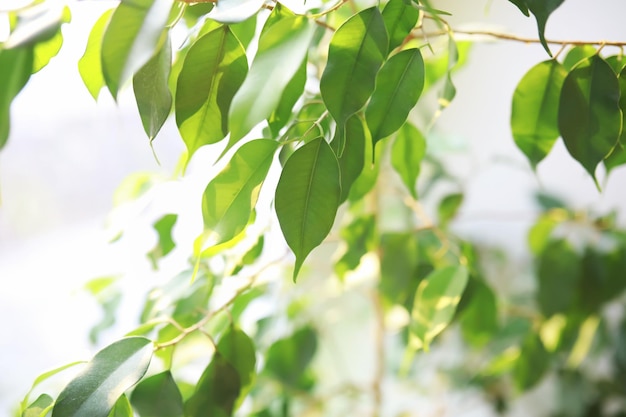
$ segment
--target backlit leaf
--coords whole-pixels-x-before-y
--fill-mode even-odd
[[[328,60],[320,81],[320,91],[328,110],[336,122],[339,137],[343,137],[344,124],[350,116],[363,107],[374,90],[376,75],[387,55],[388,47],[388,38],[384,22],[381,14],[377,7],[372,7],[364,10],[353,16],[340,26],[334,34],[329,47]]]
[[[524,15],[529,16],[529,12],[528,7],[525,0],[508,0],[512,3],[519,8],[519,9]]]
[[[175,103],[176,119],[179,130],[188,150],[189,159],[201,145],[216,143],[225,137],[228,131],[228,111],[233,97],[245,79],[248,69],[245,51],[237,39],[226,25],[212,31],[198,39],[189,50],[178,78]]]
[[[558,117],[559,130],[567,148],[572,157],[582,165],[597,183],[595,172],[596,167],[612,150],[618,141],[621,130],[622,116],[619,106],[620,88],[618,80],[610,66],[598,54],[578,64],[566,77],[561,92]]]
[[[157,261],[166,255],[174,249],[176,245],[172,238],[172,230],[179,216],[175,214],[166,214],[153,224],[153,227],[158,235],[158,241],[155,246],[147,255],[151,262],[153,269],[157,269]]]
[[[545,29],[548,18],[565,0],[525,0],[529,10],[535,16],[537,23],[539,37],[543,46],[550,56],[552,55],[545,38]]]
[[[341,195],[340,170],[336,157],[329,145],[321,137],[308,143],[294,152],[287,161],[282,172],[276,189],[275,202],[276,213],[285,239],[296,257],[293,277],[294,281],[307,255],[324,240],[330,231],[335,218]]]
[[[245,144],[235,152],[230,162],[206,187],[202,199],[202,209],[205,231],[205,243],[212,246],[230,240],[244,230],[256,204],[261,187],[271,165],[278,143],[268,139],[257,139]]]
[[[430,344],[435,337],[448,326],[453,317],[468,280],[468,272],[464,266],[448,266],[434,271],[421,281],[417,289],[412,310],[410,327],[411,335],[411,346],[415,349],[421,349],[428,350]]]
[[[239,375],[236,368],[223,356],[217,350],[211,361],[204,371],[197,384],[194,394],[189,398],[185,404],[184,409],[186,417],[206,417],[210,416],[223,417],[231,416],[234,410],[236,401],[240,394],[241,384]]]
[[[13,100],[29,80],[33,66],[33,50],[29,47],[20,47],[12,49],[0,49],[0,149],[2,149],[8,140],[10,125],[10,108]]]
[[[303,15],[284,18],[270,26],[268,30],[262,32],[259,41],[259,48],[252,64],[248,75],[233,99],[229,115],[230,139],[226,150],[237,142],[255,126],[270,116],[277,107],[283,92],[289,82],[301,66],[308,50],[308,46],[311,41],[314,30],[313,23]]]
[[[62,7],[48,3],[41,3],[31,8],[28,13],[22,13],[18,14],[17,23],[11,32],[7,40],[3,44],[3,48],[8,49],[31,46],[35,47],[40,43],[44,44],[54,37],[58,34],[63,23],[68,23],[71,19],[70,9],[66,6]]]
[[[173,0],[122,0],[113,13],[103,35],[101,52],[102,70],[105,82],[112,95],[116,98],[119,90],[125,82],[149,60],[157,49],[165,26],[167,24]]]
[[[376,78],[376,86],[365,112],[366,121],[370,131],[374,145],[381,139],[388,136],[398,130],[405,122],[409,113],[416,104],[424,86],[424,64],[420,50],[416,48],[402,51],[393,56],[382,66]]]
[[[104,77],[102,71],[101,46],[105,30],[114,10],[114,8],[103,13],[93,26],[89,35],[85,51],[83,55],[78,62],[78,68],[83,82],[94,99],[97,100],[101,89],[105,84]]]
[[[391,153],[391,164],[400,177],[414,199],[417,199],[416,182],[420,172],[420,166],[426,152],[426,140],[422,134],[413,124],[406,122],[399,130],[393,143]]]
[[[38,417],[45,416],[44,411],[50,408],[54,402],[53,398],[46,394],[42,394],[22,412],[21,417]]]
[[[626,66],[619,73],[618,79],[620,90],[619,106],[622,113],[622,130],[619,138],[619,142],[622,147],[626,147]]]
[[[558,313],[567,313],[578,304],[578,289],[581,279],[581,264],[580,257],[566,241],[562,240],[548,242],[538,259],[537,271],[538,285],[537,301],[543,314],[549,317]]]
[[[513,137],[517,146],[525,155],[535,170],[537,165],[550,151],[560,135],[558,127],[558,112],[561,89],[567,73],[564,67],[556,60],[549,60],[537,64],[527,72],[517,86],[513,96],[511,116],[511,125]]]
[[[597,52],[596,48],[590,45],[578,45],[569,50],[563,61],[563,67],[568,71],[575,67],[578,63],[596,54]]]
[[[142,378],[146,371],[152,357],[153,349],[151,341],[142,337],[129,337],[118,341],[106,347],[97,353],[84,370],[67,385],[60,394],[53,409],[52,417],[107,417],[119,397]]]
[[[171,44],[168,33],[164,33],[165,39],[162,45],[153,57],[137,72],[133,78],[133,87],[136,100],[144,129],[150,140],[154,139],[169,115],[172,104],[172,97],[168,85],[168,81],[172,64],[172,57]]]
[[[109,414],[108,417],[133,417],[133,412],[129,401],[126,395],[122,394],[116,402]]]
[[[385,6],[382,12],[382,16],[389,35],[389,49],[390,51],[401,45],[405,39],[416,25],[420,14],[419,10],[413,6],[413,2],[409,0],[390,0]]]
[[[37,386],[46,380],[59,373],[67,369],[77,365],[85,363],[85,361],[77,361],[62,366],[49,371],[45,372],[37,377],[34,381],[30,389],[25,396],[21,402],[19,407],[23,410],[26,409],[29,400],[30,394],[34,391]]]
[[[183,399],[179,389],[174,380],[170,371],[168,370],[152,376],[141,381],[134,389],[130,398],[132,406],[137,410],[142,417],[183,417]]]
[[[375,237],[376,233],[376,224],[373,216],[366,216],[357,218],[351,223],[342,229],[340,233],[344,244],[344,250],[341,257],[334,263],[334,270],[338,277],[343,280],[347,272],[355,270],[359,265],[362,257],[368,252],[375,249],[376,243]]]
[[[463,194],[458,193],[454,193],[446,196],[441,200],[437,209],[439,224],[441,228],[446,228],[448,224],[457,214],[460,207],[463,202]]]
[[[496,296],[489,286],[480,280],[473,279],[468,286],[468,290],[472,293],[469,305],[461,312],[460,322],[461,328],[464,338],[475,346],[480,347],[491,341],[495,333],[498,329],[498,313]]]

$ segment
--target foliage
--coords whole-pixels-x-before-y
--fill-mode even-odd
[[[555,400],[556,415],[625,415],[626,319],[610,320],[606,309],[621,299],[626,285],[626,234],[611,216],[584,215],[543,197],[543,211],[528,235],[535,262],[536,289],[518,298],[498,293],[484,265],[491,253],[455,236],[448,228],[463,204],[463,192],[449,193],[439,201],[436,223],[426,215],[420,200],[430,187],[418,185],[447,180],[440,161],[428,152],[428,129],[414,115],[421,96],[430,93],[439,97],[436,115],[454,99],[453,73],[466,59],[469,44],[457,41],[444,12],[425,0],[392,0],[371,6],[348,1],[305,4],[297,12],[278,2],[223,0],[218,3],[163,0],[123,0],[94,24],[78,67],[86,88],[96,100],[105,86],[114,99],[130,81],[147,138],[154,141],[171,112],[187,150],[182,163],[185,167],[202,146],[223,144],[213,161],[222,169],[209,180],[195,210],[202,213],[203,225],[193,246],[185,248],[190,264],[168,283],[148,293],[137,328],[101,349],[60,392],[30,398],[39,384],[77,362],[40,375],[20,406],[19,416],[271,416],[339,414],[334,400],[353,410],[379,416],[385,402],[383,379],[408,387],[417,373],[414,357],[459,330],[466,354],[480,358],[448,371],[461,385],[480,388],[498,411],[551,376],[576,398],[577,406]],[[570,154],[598,184],[596,169],[602,163],[608,172],[626,162],[626,60],[620,55],[608,55],[602,45],[560,42],[563,48],[553,57],[544,33],[548,18],[564,1],[510,0],[522,13],[536,17],[539,40],[551,58],[530,69],[513,92],[511,122],[512,138],[535,170],[560,136]],[[36,1],[7,13],[11,33],[0,47],[0,148],[9,140],[10,105],[32,74],[42,69],[60,50],[70,8],[56,9],[50,1]],[[327,301],[340,301],[349,294],[367,295],[376,361],[370,381],[344,379],[329,392],[315,361],[332,343]],[[173,231],[184,213],[164,213],[154,225],[159,241],[147,255],[154,267],[178,246]],[[102,278],[85,287],[101,302],[107,316],[90,335],[95,342],[99,331],[113,323],[119,296],[113,278]],[[589,364],[604,358],[612,360],[613,371],[599,375],[588,372]],[[294,264],[277,249],[277,229],[295,257]],[[402,216],[384,210],[385,197],[400,203]],[[385,227],[391,217],[403,217],[401,229]],[[274,306],[269,316],[256,313],[263,303]],[[186,34],[182,45],[172,41],[176,31]],[[398,175],[393,186],[384,178],[392,171]],[[330,246],[337,252],[327,269]]]

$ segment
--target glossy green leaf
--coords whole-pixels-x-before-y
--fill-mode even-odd
[[[21,417],[40,417],[46,415],[46,410],[50,409],[54,402],[53,398],[46,394],[42,394],[21,413]]]
[[[102,70],[105,82],[112,95],[115,99],[121,87],[137,71],[149,61],[159,47],[159,43],[168,20],[173,0],[122,0],[115,10],[104,32],[101,49]]]
[[[130,398],[131,404],[138,412],[141,417],[183,417],[183,399],[179,389],[170,371],[168,370],[152,376],[143,380],[135,387]]]
[[[341,256],[334,264],[334,270],[338,277],[343,280],[347,272],[355,270],[359,265],[363,256],[376,248],[376,224],[374,216],[368,215],[369,216],[358,217],[339,232],[344,246],[344,250]]]
[[[420,13],[418,9],[413,6],[413,2],[409,0],[390,0],[385,6],[382,12],[382,16],[389,35],[389,49],[390,51],[401,45],[415,27],[418,21]]]
[[[351,202],[359,202],[370,191],[371,191],[376,184],[381,164],[380,159],[384,146],[379,146],[374,151],[373,145],[371,140],[367,140],[367,134],[370,133],[366,131],[366,137],[364,149],[365,161],[363,169],[350,188],[348,195],[348,200]]]
[[[239,406],[252,387],[256,376],[256,353],[254,343],[247,334],[240,329],[231,327],[222,337],[219,342],[217,348],[220,353],[238,372],[240,383],[240,387],[239,402],[238,400],[235,407]]]
[[[147,255],[151,262],[154,270],[159,269],[157,264],[158,260],[165,256],[175,248],[176,244],[172,238],[172,230],[178,219],[178,214],[166,214],[153,224],[153,227],[158,235],[158,241],[151,251]]]
[[[317,350],[317,334],[313,328],[307,326],[300,329],[287,338],[281,339],[273,343],[268,350],[266,357],[265,371],[268,371],[286,385],[304,388],[301,384],[305,382],[303,376],[314,357]]]
[[[549,60],[537,64],[527,72],[517,86],[513,96],[511,115],[511,126],[513,137],[517,146],[525,155],[535,170],[537,165],[550,151],[560,135],[558,127],[558,112],[561,89],[568,71],[556,60]]]
[[[621,130],[622,116],[619,106],[620,88],[618,80],[610,66],[599,55],[594,55],[576,66],[566,77],[561,92],[558,117],[559,130],[567,148],[572,157],[578,161],[596,181],[595,170],[598,163],[608,156],[618,141]]]
[[[581,264],[580,257],[565,240],[555,240],[549,242],[545,247],[539,258],[537,267],[538,285],[537,301],[543,314],[548,317],[554,314],[571,312],[578,302],[578,289],[581,279]]]
[[[548,18],[565,0],[524,0],[530,11],[535,17],[537,22],[539,38],[543,46],[550,56],[552,55],[545,38],[545,29]]]
[[[237,39],[226,25],[208,33],[197,40],[192,46],[187,54],[178,79],[175,104],[176,120],[179,130],[188,150],[189,159],[201,145],[216,143],[225,137],[228,131],[228,111],[233,97],[245,79],[248,69],[245,51]]]
[[[153,349],[151,341],[141,337],[129,337],[118,341],[106,347],[97,353],[84,370],[67,385],[60,394],[53,409],[52,417],[107,417],[116,402],[121,395],[143,377],[151,360]]]
[[[530,333],[523,342],[521,352],[513,368],[512,373],[515,384],[518,389],[523,392],[535,386],[543,377],[549,368],[550,364],[550,355],[546,350],[540,338],[535,333]]]
[[[168,81],[172,65],[172,57],[171,44],[168,33],[164,33],[165,39],[157,52],[133,77],[133,88],[144,130],[151,141],[155,138],[161,128],[169,115],[172,105],[172,96],[169,89]]]
[[[126,395],[122,394],[116,402],[109,414],[108,417],[133,417],[134,415],[132,410],[131,405]]]
[[[415,295],[410,324],[411,338],[411,346],[415,349],[421,349],[428,350],[430,344],[437,335],[447,327],[454,315],[456,307],[460,300],[468,280],[468,272],[464,266],[450,266],[437,269],[420,282]]]
[[[294,152],[288,160],[283,169],[277,186],[275,198],[275,206],[280,226],[287,243],[296,257],[293,277],[294,281],[307,255],[326,238],[333,224],[341,196],[340,169],[335,155],[330,147],[322,137],[308,143]]]
[[[341,192],[340,203],[342,203],[347,199],[352,186],[363,170],[365,162],[366,132],[363,121],[359,115],[353,115],[346,121],[344,151],[338,159],[341,173]],[[339,141],[336,137],[330,144],[336,154],[340,154]]]
[[[607,175],[615,168],[622,165],[626,164],[626,151],[622,145],[618,144],[609,155],[605,158],[603,162],[605,166],[607,171]]]
[[[337,123],[338,132],[342,132],[347,119],[363,107],[374,90],[377,73],[386,58],[388,49],[388,37],[384,22],[380,12],[376,6],[364,10],[353,16],[340,26],[334,34],[329,47],[328,60],[320,81],[320,92],[329,112]]]
[[[278,137],[280,131],[288,122],[293,116],[294,107],[299,98],[303,95],[305,87],[307,75],[306,73],[307,65],[307,60],[305,56],[300,67],[286,86],[279,101],[278,105],[268,119],[268,124],[271,132],[274,137]]]
[[[223,417],[231,416],[234,410],[236,401],[239,396],[241,387],[240,378],[236,368],[225,358],[217,351],[214,355],[211,361],[201,376],[194,393],[185,404],[184,409],[186,417],[206,417],[210,416]]]
[[[590,45],[578,45],[569,50],[563,61],[563,66],[568,72],[572,69],[580,62],[596,54],[597,52],[596,48]]]
[[[365,112],[366,121],[370,131],[374,145],[381,139],[390,135],[399,129],[406,121],[409,113],[416,104],[422,91],[424,83],[424,63],[419,48],[404,50],[391,57],[381,68],[376,78],[376,86]]]
[[[228,165],[207,185],[203,194],[202,209],[205,231],[205,244],[213,246],[232,239],[244,230],[256,204],[261,187],[272,163],[274,154],[278,146],[277,142],[267,139],[259,139],[248,142],[236,151]]]
[[[457,214],[459,209],[463,202],[463,194],[458,193],[454,193],[446,196],[441,200],[437,209],[439,222],[440,227],[446,228],[448,224]]]
[[[295,16],[282,19],[270,26],[268,30],[261,33],[259,41],[259,48],[252,64],[248,75],[233,99],[229,115],[230,139],[226,149],[230,148],[255,126],[270,116],[277,107],[286,86],[299,69],[305,57],[314,32],[313,22],[303,16]]]
[[[426,140],[420,131],[412,124],[407,122],[399,130],[393,143],[391,151],[391,163],[396,172],[399,174],[404,184],[414,199],[418,199],[416,186],[416,182],[420,172],[421,163],[426,153]]]
[[[110,20],[114,10],[112,9],[103,13],[93,26],[89,35],[85,51],[83,55],[78,62],[78,68],[83,82],[94,99],[97,100],[100,92],[105,83],[102,71],[102,66],[101,49],[104,32]]]
[[[29,80],[33,66],[33,50],[29,47],[20,47],[12,49],[0,49],[0,149],[2,149],[8,140],[10,127],[10,108],[13,100]]]

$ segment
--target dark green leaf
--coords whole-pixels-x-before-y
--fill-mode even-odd
[[[61,48],[63,43],[63,37],[60,28],[51,38],[45,41],[35,44],[33,49],[34,55],[34,59],[32,72],[35,73],[39,71],[47,65],[53,57],[57,55]]]
[[[346,121],[345,142],[344,151],[338,159],[341,173],[341,192],[340,203],[343,203],[347,198],[354,183],[360,175],[363,170],[365,162],[366,132],[363,121],[359,115],[353,115]],[[331,144],[336,155],[340,153],[339,145],[339,141],[336,137]]]
[[[572,69],[580,62],[588,58],[589,58],[597,53],[596,48],[590,45],[580,45],[572,48],[567,54],[563,61],[563,66],[568,72]]]
[[[381,235],[379,247],[381,276],[379,285],[379,289],[384,301],[390,305],[398,304],[405,305],[415,292],[421,279],[418,273],[419,254],[418,247],[418,241],[416,235],[412,233],[385,233]]]
[[[152,225],[158,235],[158,241],[155,246],[147,255],[151,262],[153,269],[158,269],[157,262],[160,259],[165,256],[174,249],[176,245],[172,238],[172,230],[178,218],[178,214],[167,214],[160,218],[160,219]]]
[[[330,231],[335,218],[341,195],[340,170],[336,157],[329,145],[321,137],[308,143],[294,152],[288,160],[283,169],[276,189],[275,202],[276,213],[284,236],[289,246],[296,256],[293,278],[295,280],[302,265],[308,254],[324,240]]]
[[[183,417],[183,399],[179,389],[174,380],[170,371],[168,370],[145,379],[140,382],[133,391],[130,399],[133,407],[137,410],[141,417]]]
[[[126,395],[122,394],[116,402],[109,414],[108,417],[133,417],[133,412],[129,401]]]
[[[626,67],[623,68],[619,74],[618,79],[620,90],[619,106],[622,113],[622,128],[621,133],[619,139],[619,143],[622,147],[626,147]]]
[[[246,20],[255,15],[260,10],[264,3],[264,0],[222,0],[215,3],[215,6],[208,16],[212,19],[221,23],[228,24],[238,23]]]
[[[225,358],[217,350],[211,361],[205,370],[196,386],[194,394],[189,398],[185,404],[184,409],[186,417],[230,417],[234,410],[236,400],[239,396],[241,387],[240,378],[236,368]]]
[[[448,326],[454,315],[456,307],[460,300],[468,280],[468,272],[464,266],[450,266],[435,270],[419,283],[415,296],[410,325],[411,337],[411,348],[428,350],[430,344],[435,337]]]
[[[89,363],[86,369],[71,381],[60,394],[53,409],[52,417],[107,417],[119,397],[128,389],[143,377],[151,360],[153,349],[151,341],[141,337],[129,337],[118,341],[99,351]]]
[[[525,0],[508,0],[512,3],[519,8],[519,9],[524,15],[529,16],[529,12],[528,7]]]
[[[301,385],[304,381],[303,377],[313,358],[317,349],[317,335],[314,329],[310,327],[305,327],[300,329],[289,337],[279,340],[272,344],[267,352],[265,370],[269,372],[285,384],[294,387],[306,388]]]
[[[579,256],[565,240],[556,240],[548,242],[538,259],[537,271],[538,279],[538,288],[537,301],[543,314],[548,317],[558,313],[566,313],[574,308],[578,301],[578,289],[581,278],[581,262]]]
[[[415,48],[402,51],[393,56],[382,66],[376,78],[376,86],[365,112],[366,119],[374,145],[381,139],[388,136],[398,130],[405,122],[409,113],[416,104],[424,86],[424,63],[419,49]]]
[[[172,0],[122,0],[113,13],[103,35],[101,48],[102,70],[105,82],[114,98],[116,98],[119,90],[126,81],[150,59],[158,48],[164,28],[167,23],[172,5]]]
[[[448,39],[448,44],[447,69],[442,90],[439,97],[439,106],[441,110],[449,106],[456,95],[456,88],[452,81],[452,72],[459,62],[459,50],[456,42],[452,36],[450,35]]]
[[[441,201],[438,207],[438,214],[439,224],[441,228],[446,228],[449,222],[456,216],[459,209],[463,202],[463,194],[456,193],[445,196]]]
[[[239,400],[236,404],[236,408],[243,400],[252,387],[256,376],[256,353],[254,344],[250,337],[240,329],[231,327],[227,333],[223,335],[218,344],[217,348],[220,353],[238,372],[240,383],[240,389]]]
[[[102,66],[101,49],[104,32],[110,20],[114,10],[112,9],[103,13],[93,26],[89,35],[85,51],[83,55],[78,62],[78,68],[83,82],[94,99],[97,100],[100,92],[105,83],[102,71]]]
[[[377,72],[387,56],[388,46],[388,39],[384,21],[377,6],[364,10],[353,16],[340,26],[334,34],[329,47],[328,60],[320,81],[320,89],[322,97],[330,113],[337,123],[338,132],[343,132],[344,125],[348,118],[362,108],[374,90]],[[343,133],[339,133],[339,137],[343,137]]]
[[[272,25],[260,35],[259,48],[256,54],[248,75],[233,99],[229,115],[230,139],[226,150],[236,143],[255,126],[269,117],[278,105],[284,90],[289,82],[301,66],[306,54],[313,35],[314,27],[311,21],[303,16],[295,16],[282,19]]]
[[[46,394],[42,394],[22,412],[21,417],[38,417],[45,416],[44,411],[50,408],[54,402],[53,398]]]
[[[212,246],[231,240],[244,230],[256,204],[261,187],[272,163],[274,154],[278,146],[277,142],[267,139],[257,139],[245,144],[235,152],[230,162],[207,186],[203,194],[202,210],[205,230],[205,244]]]
[[[537,221],[530,229],[528,235],[528,244],[531,251],[534,255],[538,255],[542,253],[544,249],[550,241],[550,238],[554,229],[565,219],[556,217],[550,213],[541,216]]]
[[[621,130],[622,116],[619,106],[620,88],[618,80],[610,66],[598,54],[578,64],[566,77],[561,92],[558,119],[560,133],[570,154],[583,166],[596,182],[595,170],[598,163],[608,156],[618,141]]]
[[[410,0],[390,0],[383,9],[382,16],[389,35],[389,49],[390,51],[401,45],[416,25],[419,18],[420,13]]]
[[[544,34],[547,21],[549,17],[565,0],[524,0],[528,8],[533,14],[535,16],[537,23],[539,37],[543,46],[550,56],[552,56],[544,35]],[[521,7],[520,10],[525,11]],[[519,4],[515,3],[515,4],[519,6]]]
[[[228,111],[233,97],[245,79],[248,69],[245,51],[227,26],[214,30],[198,39],[189,50],[178,78],[175,104],[176,120],[179,130],[188,150],[189,159],[197,149],[203,145],[215,143],[224,138],[228,131]]]
[[[168,82],[172,64],[172,57],[171,44],[168,33],[164,33],[165,39],[160,48],[152,58],[137,72],[133,78],[133,87],[136,100],[144,130],[151,141],[154,139],[169,115],[172,104],[172,96],[169,89]]]
[[[512,371],[515,384],[520,391],[525,391],[536,385],[542,378],[549,368],[550,364],[550,357],[539,337],[534,332],[527,336],[522,345],[521,351]]]
[[[414,199],[418,199],[416,186],[416,182],[420,172],[421,162],[426,154],[426,140],[420,131],[412,124],[407,122],[399,130],[393,143],[391,153],[391,164],[400,177]]]
[[[10,125],[10,109],[12,101],[17,95],[29,80],[33,66],[33,50],[29,47],[20,47],[12,49],[0,49],[0,149],[2,149],[8,140]]]
[[[558,112],[561,89],[567,73],[564,67],[555,60],[549,60],[537,64],[527,72],[517,86],[513,96],[511,116],[511,125],[513,137],[517,146],[526,156],[534,169],[541,160],[549,153],[560,134],[558,128]]]

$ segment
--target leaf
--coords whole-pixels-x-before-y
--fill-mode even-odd
[[[618,80],[610,66],[599,55],[594,55],[576,66],[566,77],[561,92],[558,117],[559,130],[569,153],[583,166],[596,182],[595,170],[598,163],[608,156],[618,141],[621,130],[622,116],[619,106],[620,88]]]
[[[155,246],[147,255],[151,262],[154,270],[158,269],[157,261],[165,256],[175,248],[176,244],[172,238],[172,230],[178,219],[178,214],[166,214],[153,224],[153,227],[158,235],[158,241]]]
[[[39,384],[53,376],[71,367],[81,364],[85,363],[85,361],[77,361],[70,363],[46,372],[38,376],[33,383],[31,387],[23,399],[20,404],[20,408],[24,411],[27,407],[28,402],[30,396],[34,390]]]
[[[538,258],[537,273],[538,284],[537,301],[543,314],[547,317],[560,313],[567,313],[576,307],[579,302],[578,297],[578,290],[581,280],[581,261],[579,256],[565,240],[554,240],[548,242]]]
[[[78,62],[78,68],[83,82],[94,99],[97,100],[101,89],[105,84],[102,68],[101,48],[104,32],[111,18],[114,9],[110,9],[102,14],[92,28],[88,39],[85,51],[83,55]]]
[[[86,369],[73,379],[63,390],[60,394],[53,409],[52,417],[107,417],[119,397],[143,377],[151,360],[153,349],[151,341],[142,337],[129,337],[117,341],[98,352],[88,364]]]
[[[459,209],[463,202],[463,194],[457,193],[446,195],[443,199],[442,199],[438,207],[438,214],[439,224],[441,228],[446,228],[449,223],[457,214]]]
[[[529,12],[528,7],[525,0],[508,0],[512,3],[525,15],[528,17],[529,16]]]
[[[240,378],[236,368],[225,358],[217,350],[211,361],[201,376],[194,393],[185,404],[184,409],[186,417],[204,417],[211,416],[222,417],[231,416],[234,410],[235,402],[239,396],[241,387]]]
[[[240,329],[231,327],[227,333],[223,335],[218,344],[217,348],[220,353],[238,372],[240,383],[240,387],[239,402],[238,400],[235,407],[239,406],[252,387],[256,376],[256,353],[254,344],[250,337]]]
[[[32,70],[33,74],[41,70],[49,63],[51,59],[57,55],[61,48],[63,43],[63,37],[60,28],[51,38],[45,41],[37,43],[33,48],[34,56],[33,68]]]
[[[137,71],[147,63],[157,50],[172,7],[172,0],[122,0],[113,13],[103,35],[101,50],[102,70],[105,82],[113,97],[116,98],[121,87]]]
[[[189,158],[203,145],[215,143],[224,138],[228,131],[228,111],[233,97],[245,79],[248,69],[245,51],[237,39],[226,25],[208,33],[197,40],[191,47],[185,58],[177,83],[175,104],[176,120],[180,133],[187,147]]]
[[[399,130],[393,143],[391,151],[391,163],[393,167],[399,175],[413,198],[417,200],[416,182],[420,172],[420,166],[426,152],[426,141],[423,135],[413,124],[406,122]]]
[[[376,78],[376,86],[365,112],[366,121],[370,131],[374,145],[381,139],[388,136],[398,130],[405,122],[409,113],[416,104],[424,86],[424,64],[419,48],[404,50],[391,57],[381,68]]]
[[[179,389],[174,380],[171,372],[168,370],[152,376],[141,381],[133,391],[130,400],[132,405],[142,417],[183,417],[183,399]]]
[[[464,266],[448,266],[434,271],[421,281],[417,289],[411,314],[410,330],[412,339],[411,344],[414,349],[421,349],[428,350],[430,344],[436,335],[448,326],[454,315],[456,307],[460,300],[468,280],[468,272]]]
[[[538,163],[545,158],[560,135],[558,127],[558,113],[560,94],[567,72],[563,66],[556,60],[547,60],[536,65],[527,72],[517,86],[513,95],[511,115],[511,127],[514,140],[518,148],[525,154],[534,170]]]
[[[113,408],[107,417],[133,417],[133,412],[130,404],[126,395],[122,394],[116,402]]]
[[[622,130],[619,138],[619,142],[623,148],[626,146],[626,67],[621,70],[619,74],[618,79],[620,90],[619,106],[622,114]]]
[[[260,190],[272,163],[274,154],[278,146],[277,142],[267,139],[259,139],[248,142],[238,149],[232,157],[230,162],[205,188],[202,201],[202,209],[205,231],[205,242],[212,246],[231,240],[244,230],[256,204]]]
[[[21,417],[39,417],[46,415],[45,411],[51,408],[54,402],[53,398],[46,394],[42,394],[21,413]]]
[[[307,326],[300,329],[287,338],[281,339],[273,343],[267,351],[265,370],[271,373],[282,382],[289,386],[301,388],[306,388],[301,385],[306,382],[303,377],[313,358],[317,350],[317,334],[313,328]]]
[[[347,272],[355,270],[359,265],[363,256],[370,251],[374,250],[376,246],[376,224],[373,214],[367,216],[359,217],[341,230],[340,234],[344,244],[344,250],[340,259],[335,262],[334,267],[335,272],[342,281]]]
[[[293,116],[293,110],[295,105],[304,92],[307,76],[306,72],[307,66],[307,59],[305,56],[300,67],[286,86],[279,101],[278,105],[268,119],[268,124],[271,132],[274,137],[278,137],[281,130]]]
[[[363,170],[365,162],[366,132],[363,121],[359,115],[353,115],[346,121],[344,153],[338,159],[341,176],[341,192],[340,203],[342,203],[347,199],[352,186]],[[336,155],[340,153],[339,142],[337,138],[330,143]]]
[[[26,84],[30,77],[33,66],[33,50],[29,47],[19,47],[12,49],[0,49],[0,149],[2,149],[8,140],[10,127],[10,108],[13,100]]]
[[[535,17],[537,22],[539,38],[546,51],[551,57],[552,55],[549,48],[544,34],[547,21],[549,17],[565,0],[525,0],[529,10]]]
[[[484,346],[492,340],[499,327],[498,318],[497,300],[495,295],[491,288],[483,282],[475,279],[468,284],[468,290],[472,288],[472,296],[469,305],[463,311],[460,320],[461,329],[465,340],[477,347]]]
[[[373,7],[364,10],[353,16],[338,28],[331,39],[328,55],[328,60],[320,80],[320,92],[329,112],[337,123],[337,129],[342,133],[346,120],[363,107],[374,90],[377,72],[387,56],[388,44],[388,39],[384,21],[377,7]]]
[[[284,18],[270,26],[268,30],[261,33],[259,41],[259,48],[252,64],[248,75],[240,88],[234,96],[230,109],[229,117],[230,137],[229,142],[224,152],[231,147],[251,130],[255,126],[270,116],[277,107],[283,92],[291,79],[301,66],[302,62],[305,57],[314,32],[314,27],[311,21],[302,15]]]
[[[598,50],[591,45],[579,45],[570,49],[567,54],[563,61],[563,66],[568,72],[572,69],[580,62],[596,54]]]
[[[401,45],[405,39],[415,27],[418,21],[420,13],[410,0],[390,0],[385,6],[382,12],[382,16],[389,35],[389,49],[390,51]]]
[[[615,73],[619,75],[621,72],[626,66],[626,57],[622,54],[618,54],[620,55],[614,55],[606,58],[607,63],[612,67]]]
[[[168,81],[172,65],[172,57],[171,44],[169,35],[165,32],[165,39],[161,47],[151,59],[137,72],[133,78],[133,87],[136,100],[144,130],[151,141],[155,138],[168,117],[172,106],[172,96],[169,89]]]
[[[310,252],[321,243],[328,234],[333,224],[341,196],[340,173],[339,165],[335,156],[329,145],[321,137],[308,143],[295,151],[287,161],[282,172],[276,189],[275,202],[276,213],[284,236],[289,246],[296,256],[293,278],[295,280],[304,261]]]
[[[215,3],[215,6],[207,16],[212,19],[221,23],[228,24],[236,23],[244,21],[253,16],[256,15],[263,5],[266,0],[222,0]]]
[[[257,21],[257,17],[254,15],[244,21],[233,24],[230,24],[229,27],[233,33],[237,38],[246,50],[254,37],[256,32]]]
[[[531,388],[537,384],[548,370],[550,363],[550,356],[537,334],[531,332],[523,342],[522,349],[514,366],[512,372],[513,377],[516,387],[522,392]]]

